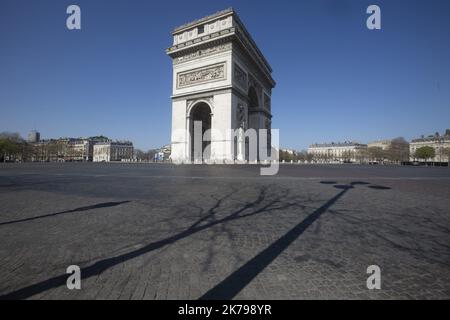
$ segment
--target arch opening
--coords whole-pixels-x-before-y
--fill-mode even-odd
[[[207,103],[203,102],[199,102],[194,106],[190,112],[190,157],[192,162],[202,162],[206,160],[210,159],[211,135],[212,112],[211,108]],[[201,122],[201,137],[196,137],[194,133],[194,124]],[[196,147],[195,141],[201,141],[201,147]]]

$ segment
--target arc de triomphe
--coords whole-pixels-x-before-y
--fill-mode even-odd
[[[173,62],[172,127],[172,162],[249,160],[249,140],[244,136],[230,136],[225,133],[238,129],[269,129],[267,142],[270,151],[271,107],[271,94],[276,82],[271,78],[272,69],[253,40],[234,10],[230,8],[179,27],[173,31],[173,46],[166,50]],[[201,121],[203,133],[211,129],[208,141],[202,143],[201,152],[196,148],[194,153],[194,123]]]

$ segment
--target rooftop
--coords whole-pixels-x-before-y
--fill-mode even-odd
[[[185,24],[175,28],[173,31],[173,34],[177,33],[184,30],[192,27],[198,24],[200,24],[206,22],[206,21],[215,19],[226,14],[233,13],[235,13],[234,9],[231,7],[224,10],[219,11],[215,13],[204,17]]]
[[[118,140],[114,141],[110,140],[110,141],[96,143],[95,145],[127,145],[132,146],[132,142],[128,141],[120,141]]]
[[[418,142],[429,142],[446,141],[450,141],[450,136],[431,136],[427,137],[415,139],[412,140],[413,143]]]
[[[412,142],[425,142],[444,141],[449,141],[450,139],[450,129],[447,129],[443,135],[441,135],[437,132],[433,135],[428,135],[427,137],[423,136],[421,138],[413,139]]]
[[[271,82],[275,85],[275,83],[271,76],[272,68],[258,47],[250,34],[234,9],[230,7],[226,9],[193,21],[175,28],[171,35],[175,35],[187,31],[210,21],[215,20],[222,16],[232,15],[233,19],[243,35],[242,37],[237,33],[236,27],[230,28],[229,32],[223,35],[222,34],[225,30],[216,34],[222,37],[235,36],[239,38],[245,38],[243,41],[248,43],[248,49],[251,57],[255,59],[256,62],[261,64],[263,70],[266,69],[267,75]],[[187,40],[172,46],[166,50],[169,55],[173,54],[177,52],[195,47],[200,44],[204,43],[206,41],[210,41],[215,40],[210,36],[214,36],[214,34],[199,38],[203,41],[198,42],[194,42]]]
[[[346,142],[340,142],[322,143],[316,143],[311,145],[310,148],[319,147],[337,147],[356,146],[367,146],[366,144],[362,144],[357,142],[344,141]]]
[[[370,142],[368,143],[371,144],[390,144],[391,142],[392,141],[387,139],[385,140],[378,140]]]

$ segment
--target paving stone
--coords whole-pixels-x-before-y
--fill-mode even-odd
[[[1,164],[0,169],[0,298],[45,299],[198,299],[206,294],[233,299],[450,299],[450,170],[443,168],[370,167],[360,166],[282,166],[279,175],[272,177],[261,177],[256,166],[167,166],[111,164]],[[82,289],[72,291],[65,288],[66,268],[74,263],[82,269]],[[374,264],[381,267],[382,289],[373,291],[366,289],[367,267]],[[352,186],[352,182],[363,181],[369,185],[353,184],[353,188],[344,189],[320,182],[331,179],[341,186]],[[383,190],[371,189],[370,184],[388,187]]]

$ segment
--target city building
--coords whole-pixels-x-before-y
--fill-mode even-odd
[[[161,162],[170,161],[171,159],[171,145],[169,144],[170,145],[166,145],[160,148],[155,150],[155,152],[153,156],[153,161],[156,162]]]
[[[30,157],[31,161],[50,161],[54,162],[57,161],[61,162],[68,161],[70,162],[75,161],[93,161],[93,146],[97,143],[110,141],[107,137],[99,136],[100,137],[80,138],[69,138],[47,139],[39,140],[30,144],[33,148]]]
[[[371,163],[394,163],[398,164],[403,163],[409,163],[409,143],[402,137],[392,139],[388,140],[381,140],[368,143],[368,158]]]
[[[171,145],[169,144],[170,145],[166,145],[159,149],[159,158],[162,159],[164,160],[162,161],[169,161],[171,158]]]
[[[40,133],[38,131],[34,130],[32,130],[28,135],[27,141],[30,143],[36,143],[40,141]]]
[[[40,161],[61,162],[65,161],[65,158],[67,154],[68,140],[66,139],[41,139],[39,142],[32,143],[33,149],[33,154],[31,157],[32,161]]]
[[[368,143],[368,148],[376,147],[380,148],[385,151],[386,150],[388,150],[391,144],[391,141],[393,140],[377,140],[379,141],[375,141]]]
[[[92,147],[93,143],[88,139],[66,139],[67,147],[67,151],[64,157],[65,161],[92,161],[93,155],[93,149]]]
[[[448,128],[442,137],[439,133],[435,133],[435,135],[430,135],[426,137],[422,136],[423,137],[417,139],[413,139],[410,144],[410,161],[417,162],[443,163],[449,163],[450,159],[450,131]],[[435,152],[435,157],[428,159],[420,159],[415,156],[418,149],[423,147],[432,147]]]
[[[93,162],[103,162],[126,161],[133,161],[133,152],[134,152],[132,143],[128,141],[110,141],[106,142],[102,142],[96,143],[93,147]]]
[[[295,150],[291,149],[285,149],[281,148],[279,151],[292,155],[294,155],[296,153]]]
[[[192,162],[245,160],[258,155],[249,154],[250,139],[246,138],[242,131],[254,128],[259,135],[259,129],[268,129],[267,146],[270,154],[271,138],[270,133],[272,117],[271,108],[271,97],[275,82],[272,77],[272,69],[252,38],[235,11],[231,8],[178,27],[172,32],[173,44],[167,51],[173,63],[172,118],[171,157],[173,162]],[[211,132],[195,149],[194,124],[201,123],[201,134]],[[259,148],[257,141],[255,145]]]
[[[363,153],[367,150],[367,145],[355,142],[341,142],[336,143],[332,142],[332,143],[315,144],[311,145],[308,149],[308,154],[312,154],[316,162],[359,162]]]

